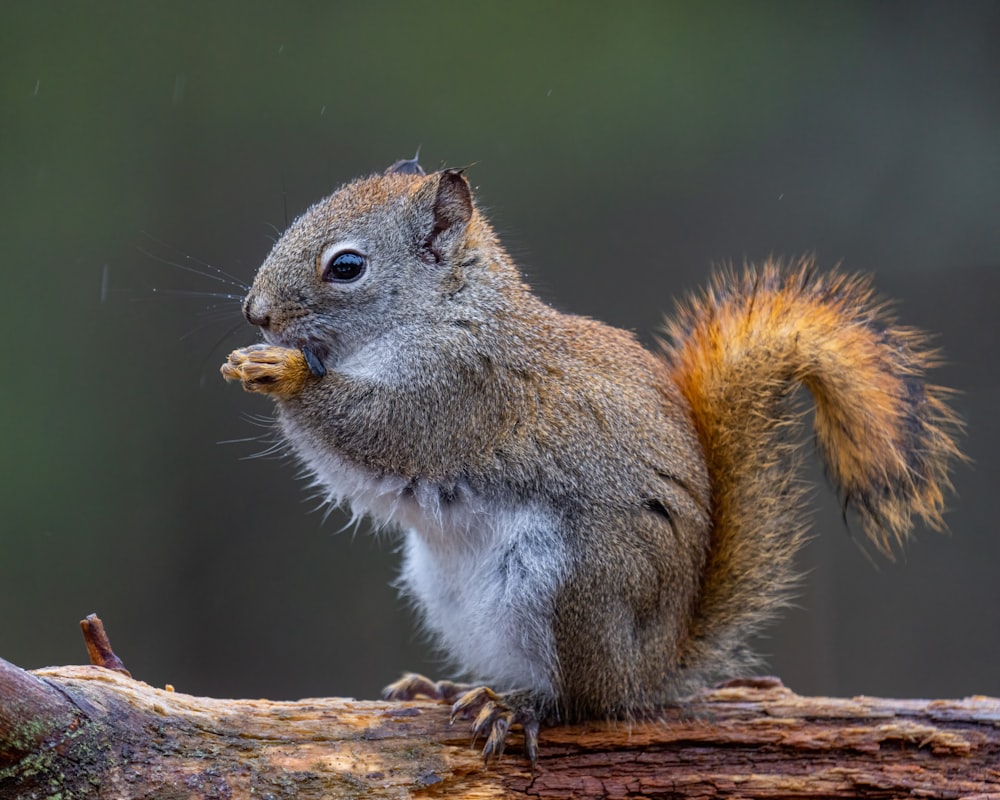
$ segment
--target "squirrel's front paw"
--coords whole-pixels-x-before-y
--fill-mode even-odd
[[[523,729],[525,753],[534,767],[538,758],[538,740],[540,716],[536,697],[528,692],[507,692],[499,695],[483,685],[467,692],[455,702],[452,708],[452,722],[460,718],[467,718],[475,715],[472,728],[473,744],[481,737],[485,737],[486,741],[483,750],[483,756],[486,763],[499,758],[504,750],[508,733],[512,725],[519,724]]]
[[[265,393],[282,397],[290,397],[299,394],[307,383],[322,376],[312,362],[322,365],[311,351],[307,354],[300,350],[262,344],[234,350],[219,370],[227,381],[239,380],[246,391]]]

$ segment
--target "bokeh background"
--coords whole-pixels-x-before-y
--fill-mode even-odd
[[[75,621],[93,610],[103,615],[117,651],[138,678],[197,694],[283,698],[334,694],[370,697],[405,668],[442,673],[410,611],[390,587],[397,559],[392,538],[340,531],[346,518],[316,510],[292,461],[269,455],[268,402],[222,383],[216,368],[229,350],[255,340],[238,311],[237,287],[214,279],[221,269],[247,283],[285,222],[340,183],[419,151],[426,167],[465,165],[484,205],[534,286],[550,303],[632,329],[649,342],[673,299],[704,284],[713,263],[814,252],[824,264],[871,272],[907,322],[934,331],[949,360],[936,379],[955,388],[973,464],[957,468],[948,537],[924,530],[897,562],[869,558],[841,521],[837,499],[823,486],[815,494],[817,538],[803,551],[800,601],[758,644],[773,671],[799,692],[909,696],[1000,695],[999,376],[1000,218],[1000,4],[993,2],[590,3],[6,3],[0,6],[0,287],[4,390],[0,395],[0,656],[27,668],[87,660]]]

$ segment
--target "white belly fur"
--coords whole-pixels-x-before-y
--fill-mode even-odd
[[[451,501],[442,502],[438,485],[411,483],[398,476],[379,476],[332,453],[311,448],[308,437],[297,432],[287,418],[283,425],[301,457],[333,504],[347,503],[356,517],[368,515],[379,525],[396,525],[405,532],[401,587],[422,612],[424,622],[446,654],[467,677],[487,683],[496,690],[529,689],[552,696],[557,692],[558,666],[552,631],[552,607],[560,576],[566,574],[565,549],[558,531],[558,517],[546,507],[514,506],[486,500],[459,483]]]

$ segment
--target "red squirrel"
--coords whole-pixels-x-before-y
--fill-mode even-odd
[[[549,307],[533,294],[484,217],[461,170],[446,169],[426,175],[415,161],[401,161],[385,172],[351,182],[309,209],[287,229],[259,269],[242,309],[267,343],[235,351],[221,369],[225,377],[275,400],[280,431],[331,501],[403,530],[402,584],[447,657],[479,687],[408,675],[387,689],[388,698],[426,695],[454,703],[455,716],[473,714],[488,759],[501,753],[511,724],[523,725],[528,757],[536,758],[538,725],[550,721],[639,717],[717,678],[731,676],[756,663],[745,642],[786,602],[794,577],[792,559],[806,532],[791,393],[803,384],[815,402],[815,437],[831,478],[877,548],[887,552],[907,538],[914,516],[939,529],[960,425],[941,389],[923,381],[936,356],[921,333],[896,324],[864,278],[817,270],[809,259],[785,266],[772,262],[718,274],[707,291],[682,305],[659,352],[645,350],[631,333]]]

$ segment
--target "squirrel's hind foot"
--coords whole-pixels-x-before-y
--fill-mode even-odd
[[[481,737],[485,738],[483,757],[486,764],[501,757],[504,751],[508,734],[512,725],[521,725],[523,732],[525,753],[534,768],[538,758],[538,739],[540,720],[537,696],[529,692],[515,691],[498,694],[487,687],[481,686],[468,691],[457,700],[452,707],[452,721],[475,716],[472,727],[473,747]]]
[[[452,705],[461,696],[467,693],[474,688],[471,684],[457,683],[448,680],[434,681],[418,673],[406,673],[398,680],[385,687],[382,691],[382,697],[386,700],[413,700],[421,697]]]
[[[435,681],[416,673],[407,673],[384,689],[382,695],[385,700],[409,700],[425,698],[452,705],[451,712],[452,723],[459,719],[474,718],[472,727],[473,747],[480,738],[486,739],[483,751],[484,761],[488,764],[503,755],[510,728],[519,724],[523,729],[525,753],[534,767],[538,757],[538,738],[541,716],[536,695],[529,692],[517,691],[499,694],[486,687],[448,681]]]

